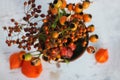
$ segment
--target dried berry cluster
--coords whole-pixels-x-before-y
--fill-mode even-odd
[[[43,57],[49,61],[52,60],[62,61],[69,60],[73,57],[72,56],[77,54],[80,48],[77,47],[81,47],[83,48],[87,47],[88,41],[89,39],[91,42],[95,42],[98,40],[98,36],[95,34],[89,37],[88,34],[92,32],[94,32],[95,28],[93,24],[92,24],[87,27],[86,27],[85,23],[90,22],[92,18],[92,15],[87,13],[82,12],[89,7],[91,2],[88,0],[83,1],[75,4],[76,3],[71,3],[67,4],[66,0],[55,0],[49,4],[48,14],[46,15],[42,14],[41,11],[41,5],[38,5],[38,7],[35,3],[35,0],[30,0],[26,2],[24,2],[25,9],[25,17],[23,17],[23,19],[26,23],[25,24],[21,24],[13,19],[11,19],[11,23],[12,21],[15,25],[16,26],[8,27],[9,28],[5,27],[3,28],[8,31],[9,41],[7,38],[6,42],[8,45],[9,46],[12,44],[18,44],[18,47],[21,48],[25,49],[30,50],[32,46],[42,53],[45,56]],[[19,38],[16,38],[14,41],[13,38],[14,34],[20,35],[21,33],[25,33]],[[38,26],[40,20],[41,22],[42,20],[43,24],[40,28],[39,25]],[[86,49],[90,52],[92,50]]]
[[[24,3],[24,7],[25,17],[24,15],[23,19],[25,23],[20,23],[16,21],[14,20],[16,19],[11,19],[11,22],[15,24],[13,25],[15,26],[3,27],[5,31],[6,30],[8,33],[8,40],[7,38],[6,43],[9,45],[7,46],[11,46],[13,44],[18,44],[18,48],[22,48],[24,49],[31,50],[31,46],[35,46],[33,47],[39,46],[35,43],[38,39],[38,35],[36,34],[38,34],[40,29],[39,25],[39,21],[41,21],[45,16],[45,14],[41,13],[41,5],[37,5],[35,4],[35,0],[27,0],[29,1],[25,1]]]

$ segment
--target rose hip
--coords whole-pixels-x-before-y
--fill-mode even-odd
[[[60,48],[60,55],[65,58],[71,58],[73,54],[73,50],[72,52],[71,48],[67,47],[64,47],[64,46]]]

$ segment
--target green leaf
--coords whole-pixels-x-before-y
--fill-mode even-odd
[[[65,61],[65,63],[69,64],[69,60],[68,59],[64,59]]]
[[[55,28],[59,19],[58,18],[57,16],[56,18],[52,25],[50,26],[53,28]]]
[[[65,10],[63,9],[64,10],[58,9],[58,15],[55,20],[51,26],[53,28],[55,28],[57,24],[58,20],[59,22],[60,17],[64,15],[65,14],[66,14]]]
[[[62,15],[66,15],[66,12],[63,8],[62,11],[63,12]]]
[[[60,19],[61,13],[60,14],[60,9],[58,9],[58,19]]]
[[[43,41],[47,40],[46,39],[46,35],[44,34],[40,34],[39,39]]]
[[[55,28],[57,24],[57,22],[55,22],[50,26],[53,28]]]

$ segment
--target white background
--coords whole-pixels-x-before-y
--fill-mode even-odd
[[[90,43],[91,45],[95,45],[98,48],[107,48],[109,52],[109,61],[103,64],[96,63],[95,58],[94,60],[94,55],[91,55],[86,52],[85,52],[83,56],[77,60],[71,63],[67,64],[61,64],[61,68],[56,68],[56,65],[53,65],[42,61],[43,65],[43,71],[40,77],[39,77],[35,79],[30,79],[24,76],[20,71],[20,69],[14,70],[10,70],[8,60],[9,56],[12,52],[19,51],[19,50],[16,46],[8,47],[7,46],[4,42],[6,37],[6,33],[2,30],[2,26],[11,24],[9,20],[10,19],[13,17],[17,19],[15,20],[21,20],[22,16],[24,15],[23,12],[23,5],[24,0],[0,0],[0,80],[120,80],[120,75],[119,77],[120,71],[120,7],[120,0],[94,0],[93,5],[92,3],[88,10],[84,11],[92,14],[93,18],[91,22],[91,23],[86,24],[88,25],[93,23],[96,27],[95,34],[96,32],[99,36],[99,41],[95,44]],[[42,5],[43,12],[46,12],[47,10],[48,3],[53,0],[38,0],[37,4],[42,4],[43,6]],[[82,0],[66,0],[69,2],[77,2]]]

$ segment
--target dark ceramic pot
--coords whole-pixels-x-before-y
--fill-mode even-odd
[[[87,43],[86,46],[83,47],[82,45],[83,39],[79,39],[76,43],[77,46],[75,50],[74,49],[74,54],[73,55],[69,61],[73,61],[81,57],[84,53],[88,45],[89,41],[88,42],[89,38],[88,40],[89,36],[87,34],[87,37],[85,39]]]
[[[74,51],[73,55],[70,59],[66,59],[70,62],[71,62],[81,57],[84,53],[88,45],[89,41],[88,37],[89,39],[89,35],[87,34],[86,38],[82,39],[78,39],[75,43],[77,47],[76,48]],[[44,61],[48,61],[48,58],[43,55],[42,58]],[[86,40],[87,43],[86,46],[83,47],[82,44],[83,40],[84,42]],[[58,62],[63,62],[63,63],[67,61],[60,61]]]
[[[86,37],[82,38],[80,38],[75,42],[74,43],[76,44],[76,48],[73,53],[73,56],[69,59],[65,58],[59,61],[60,62],[65,62],[65,60],[68,60],[70,62],[75,60],[81,57],[84,53],[88,45],[89,41],[89,36],[88,32],[84,33],[86,34]],[[85,28],[86,28],[86,24],[85,26],[84,22],[78,22],[80,23],[79,26],[81,26]],[[42,55],[43,60],[48,61],[48,58],[43,55],[43,57]],[[83,44],[82,42],[85,41],[87,42],[86,46],[83,47],[82,43]],[[43,28],[43,27],[42,26],[42,28]],[[41,30],[42,30],[42,29],[41,28]],[[44,45],[44,44],[43,43],[43,45]]]

